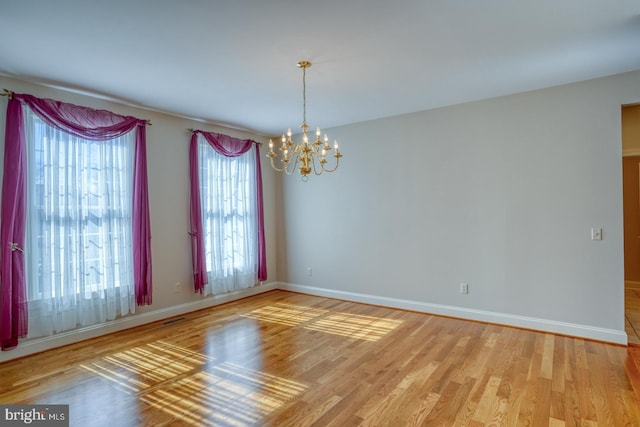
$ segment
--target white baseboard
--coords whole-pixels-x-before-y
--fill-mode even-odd
[[[14,359],[30,355],[54,348],[74,343],[146,324],[165,319],[215,306],[277,289],[277,283],[273,282],[256,286],[248,289],[215,296],[209,296],[196,301],[125,317],[101,324],[74,330],[46,337],[33,339],[20,342],[18,347],[9,351],[0,352],[0,363]]]
[[[473,309],[364,294],[279,282],[273,282],[245,290],[222,295],[204,298],[200,300],[122,318],[102,324],[66,332],[47,337],[24,341],[16,348],[10,351],[0,352],[0,363],[66,345],[177,316],[278,289],[343,300],[408,310],[425,313],[517,327],[619,344],[627,346],[627,336],[625,331],[621,331],[590,326]]]
[[[363,294],[287,283],[278,283],[277,288],[279,289],[332,298],[388,307],[408,310],[425,313],[510,326],[606,342],[623,345],[627,345],[627,336],[624,330],[616,330],[584,325],[516,315],[437,304]]]

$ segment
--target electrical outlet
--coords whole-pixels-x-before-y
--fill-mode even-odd
[[[175,286],[175,293],[179,293],[183,291],[183,288],[181,282],[176,282],[174,286]]]
[[[460,282],[459,292],[462,294],[468,294],[469,290],[469,288],[468,283],[463,283],[465,282],[461,283]]]
[[[307,268],[307,276],[310,277],[312,276],[312,268]]]

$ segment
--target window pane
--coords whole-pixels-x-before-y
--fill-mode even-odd
[[[240,157],[226,157],[217,153],[200,134],[198,144],[200,191],[206,263],[210,289],[213,293],[222,293],[250,287],[257,283],[257,203],[255,183],[255,147]]]
[[[54,332],[106,320],[133,310],[134,305],[129,302],[133,294],[132,201],[134,132],[109,141],[91,141],[69,135],[46,124],[36,114],[24,107],[28,166],[27,239],[25,259],[27,286],[30,303],[30,321],[40,318],[43,324],[51,321]]]

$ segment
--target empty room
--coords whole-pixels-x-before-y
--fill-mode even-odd
[[[20,1],[0,0],[0,179],[0,425],[109,426],[640,426],[640,119],[640,3],[635,0],[587,1],[300,1]]]

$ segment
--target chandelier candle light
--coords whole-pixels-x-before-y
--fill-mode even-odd
[[[319,127],[315,131],[316,138],[315,142],[309,142],[308,131],[309,126],[306,121],[306,69],[312,65],[310,61],[301,61],[296,64],[303,72],[303,121],[300,127],[302,130],[302,143],[294,143],[292,140],[292,132],[289,127],[287,133],[282,135],[282,143],[279,149],[281,152],[281,167],[274,165],[274,158],[276,154],[273,149],[274,144],[271,139],[269,143],[269,151],[266,156],[270,158],[271,166],[277,171],[292,175],[297,165],[303,181],[307,181],[310,173],[313,172],[317,175],[321,175],[324,172],[333,172],[338,168],[339,162],[339,158],[343,156],[339,151],[338,142],[334,140],[334,152],[332,156],[336,159],[334,168],[326,168],[327,156],[332,147],[328,143],[329,138],[325,133],[323,142],[320,138],[321,136],[321,131]]]

